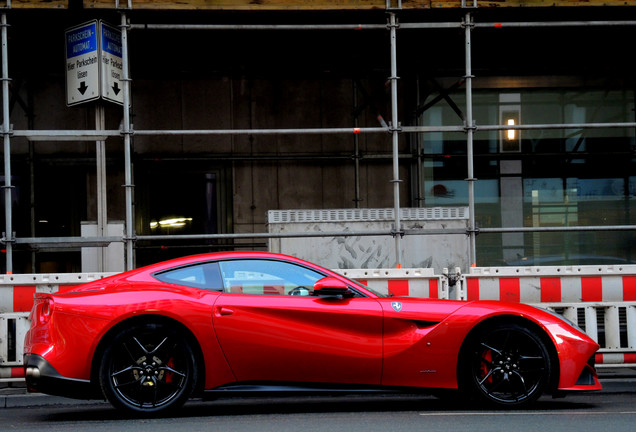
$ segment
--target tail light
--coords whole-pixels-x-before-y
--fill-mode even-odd
[[[54,300],[50,297],[39,297],[36,295],[34,307],[32,313],[31,320],[37,320],[38,325],[43,325],[48,323],[50,319],[54,309]]]

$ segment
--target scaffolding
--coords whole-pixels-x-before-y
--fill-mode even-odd
[[[474,12],[477,2],[461,1],[466,12],[458,22],[434,22],[400,23],[398,17],[401,10],[401,1],[386,0],[386,23],[360,24],[317,24],[279,25],[155,24],[131,23],[128,15],[132,7],[130,0],[126,5],[118,4],[122,46],[123,75],[121,80],[123,92],[123,120],[119,130],[105,130],[96,112],[96,130],[13,130],[9,118],[9,93],[7,11],[2,10],[2,73],[4,178],[5,226],[1,241],[6,250],[6,273],[13,273],[13,245],[47,246],[105,246],[114,242],[123,242],[125,246],[125,268],[133,269],[135,242],[143,240],[214,239],[234,239],[279,238],[285,237],[386,235],[394,237],[396,246],[395,267],[402,265],[401,240],[404,235],[440,234],[423,230],[404,230],[401,219],[398,143],[401,135],[443,132],[460,132],[466,135],[469,222],[466,231],[449,230],[444,233],[451,235],[467,235],[469,240],[469,262],[474,266],[477,260],[476,239],[478,233],[503,233],[573,231],[636,231],[636,225],[478,228],[475,222],[475,186],[473,143],[475,132],[482,131],[570,129],[636,128],[636,122],[556,124],[479,125],[473,120],[471,36],[476,29],[500,27],[507,28],[539,27],[636,26],[636,21],[571,21],[549,22],[475,22]],[[169,130],[134,130],[130,118],[131,82],[129,74],[129,33],[151,29],[175,31],[203,30],[208,31],[287,31],[292,30],[315,31],[367,31],[388,30],[390,41],[389,65],[390,69],[391,118],[388,124],[384,123],[379,127],[359,127],[355,121],[351,127],[339,128]],[[303,233],[276,233],[173,235],[137,235],[135,231],[133,202],[134,184],[132,170],[132,141],[134,136],[204,135],[292,135],[341,134],[353,135],[355,142],[356,207],[359,200],[357,137],[361,134],[383,134],[391,136],[393,176],[389,181],[393,183],[394,228],[387,232],[325,232],[313,234]],[[108,138],[123,139],[125,168],[125,232],[123,237],[104,236],[86,237],[16,237],[12,223],[11,137],[23,137],[31,141],[61,141],[66,140],[96,142],[98,171],[103,170],[103,142]],[[425,31],[435,29],[458,29],[464,32],[465,73],[464,78],[466,109],[464,122],[455,126],[402,126],[398,110],[397,34],[403,31]],[[98,193],[98,233],[103,233],[106,220],[106,193]],[[98,175],[98,188],[104,188],[105,175]]]

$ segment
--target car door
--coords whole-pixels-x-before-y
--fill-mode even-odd
[[[221,347],[238,381],[257,381],[380,384],[382,364],[382,308],[376,299],[359,296],[352,298],[318,297],[313,295],[313,283],[325,276],[313,269],[285,261],[260,259],[242,259],[219,262],[225,291],[214,304],[213,323]]]

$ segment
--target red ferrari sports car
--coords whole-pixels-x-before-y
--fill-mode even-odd
[[[249,391],[286,390],[300,391],[377,390],[456,389],[495,406],[521,406],[535,401],[542,394],[601,389],[592,359],[599,345],[555,313],[526,305],[489,301],[472,302],[385,296],[329,270],[293,257],[261,252],[231,252],[199,255],[171,260],[91,282],[57,294],[37,293],[25,345],[25,374],[29,390],[75,398],[107,398],[115,407],[143,414],[159,414],[179,407],[189,398]]]

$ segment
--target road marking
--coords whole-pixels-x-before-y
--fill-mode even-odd
[[[576,415],[609,415],[613,414],[628,415],[632,415],[636,414],[636,411],[620,411],[616,412],[606,411],[599,412],[581,411],[551,412],[540,411],[535,412],[457,412],[435,413],[420,413],[419,416],[475,416],[520,415],[565,415],[569,416]]]

